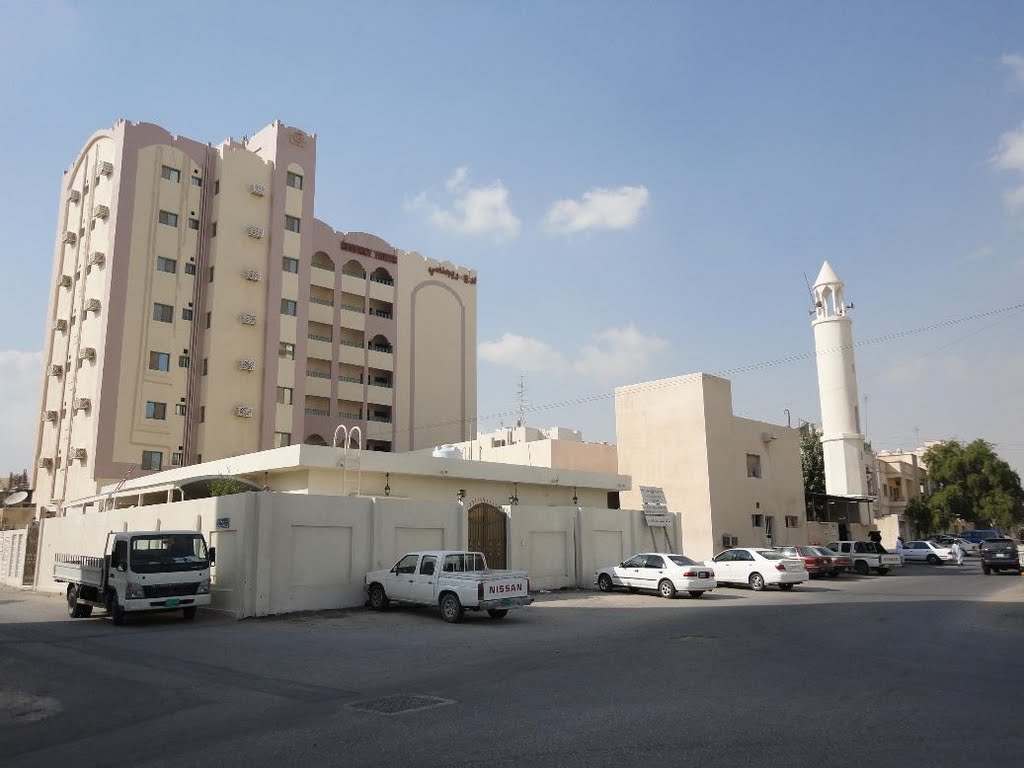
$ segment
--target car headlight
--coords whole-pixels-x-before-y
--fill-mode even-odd
[[[127,583],[125,595],[126,599],[137,599],[144,598],[144,588],[141,584]]]
[[[210,579],[204,579],[199,582],[197,590],[197,594],[209,594],[210,590]]]

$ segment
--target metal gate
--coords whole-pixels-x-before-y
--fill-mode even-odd
[[[469,550],[484,552],[489,568],[502,569],[507,568],[507,515],[500,509],[488,503],[480,503],[468,509]]]

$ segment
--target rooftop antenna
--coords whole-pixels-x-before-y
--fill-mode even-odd
[[[814,296],[813,288],[809,280],[807,273],[803,271],[803,275],[809,296],[811,305],[811,309],[809,310],[809,314],[812,315],[816,314],[817,306]]]
[[[517,389],[517,426],[525,426],[525,412],[528,404],[527,397],[527,393],[528,389],[525,374],[521,373],[519,383]]]

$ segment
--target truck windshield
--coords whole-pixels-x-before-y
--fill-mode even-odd
[[[131,570],[137,573],[147,573],[201,570],[209,568],[207,549],[203,537],[199,534],[173,534],[137,536],[131,538],[129,563]]]

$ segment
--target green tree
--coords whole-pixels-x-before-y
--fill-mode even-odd
[[[800,443],[802,470],[805,492],[816,493],[825,493],[826,489],[825,484],[824,458],[820,432],[811,424],[806,424],[801,430]]]
[[[927,500],[927,505],[938,527],[946,526],[956,517],[971,521],[980,527],[990,526],[1009,532],[1024,521],[1024,493],[1019,475],[995,453],[991,444],[981,439],[977,439],[965,445],[955,440],[941,443],[931,447],[924,453],[923,462],[928,470],[930,481],[936,489]]]
[[[914,497],[907,504],[904,513],[917,535],[924,536],[948,530],[954,518],[941,510],[935,511],[923,497]]]
[[[223,496],[237,494],[249,490],[249,486],[242,482],[232,477],[226,476],[221,476],[210,481],[209,486],[210,496]]]

